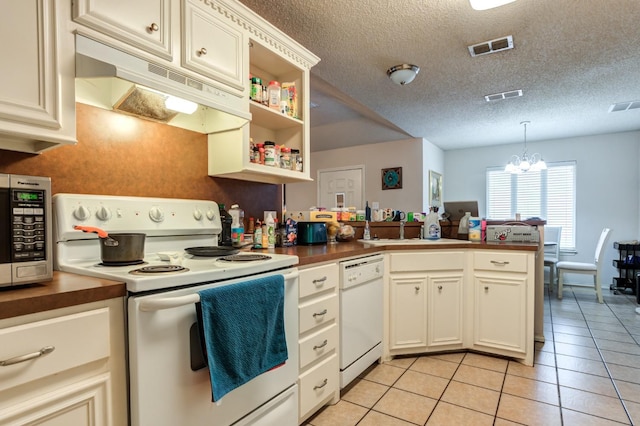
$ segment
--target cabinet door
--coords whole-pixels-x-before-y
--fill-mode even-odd
[[[74,10],[74,20],[109,36],[163,58],[171,60],[172,56],[171,35],[170,0],[76,0]]]
[[[56,390],[0,410],[0,424],[7,425],[24,425],[61,426],[65,425],[84,426],[106,426],[112,424],[110,411],[111,405],[109,396],[110,380],[110,373],[104,373]]]
[[[390,290],[389,349],[396,349],[426,347],[427,341],[426,327],[427,323],[426,318],[427,311],[426,302],[426,277],[422,276],[410,277],[390,277]]]
[[[1,137],[0,148],[28,152],[39,152],[58,143],[75,143],[75,108],[73,88],[73,69],[68,54],[73,55],[73,37],[69,34],[62,34],[58,37],[57,6],[55,0],[25,0],[16,2],[0,2],[0,10],[5,18],[0,28],[0,39],[5,40],[0,46],[0,55],[5,61],[0,74],[0,132],[10,137]],[[61,74],[62,69],[69,71],[66,75]]]
[[[515,275],[499,274],[483,275],[476,273],[474,280],[475,306],[474,315],[474,345],[492,347],[522,353],[526,353],[526,340],[528,335],[527,328],[527,311],[526,296],[527,280],[526,276],[519,277]]]
[[[459,345],[463,343],[463,275],[461,271],[460,273],[440,275],[430,275],[427,282],[428,314],[428,345],[431,347],[450,345]]]
[[[224,21],[222,16],[215,15],[215,11],[209,11],[200,8],[199,3],[192,2],[187,0],[184,4],[183,16],[182,55],[183,67],[226,84],[239,91],[244,92],[248,78],[244,61],[245,44],[242,32]]]

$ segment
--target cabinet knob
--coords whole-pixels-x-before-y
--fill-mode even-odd
[[[444,286],[440,285],[437,287],[440,292],[443,288],[443,287]]]
[[[485,291],[488,291],[489,289],[488,285],[487,287],[486,285],[484,288]]]
[[[420,287],[419,286],[415,286],[415,290],[417,294],[418,293],[420,289]]]
[[[199,56],[203,56],[207,54],[207,52],[206,48],[202,47],[204,48],[199,49],[197,52]]]
[[[151,25],[147,27],[148,31],[151,32],[157,32],[159,30],[159,26],[155,23],[152,23]]]

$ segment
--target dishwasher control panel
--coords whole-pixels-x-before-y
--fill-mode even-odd
[[[355,259],[347,261],[340,262],[340,270],[341,274],[340,287],[343,289],[372,281],[378,279],[382,279],[384,272],[383,256],[376,255],[368,257]]]

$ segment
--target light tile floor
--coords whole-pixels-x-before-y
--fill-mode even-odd
[[[577,287],[565,287],[563,300],[557,300],[555,293],[545,295],[544,343],[536,343],[535,367],[528,367],[514,361],[471,352],[428,355],[395,359],[385,364],[375,364],[342,392],[341,401],[335,405],[325,407],[304,424],[310,426],[325,426],[496,425],[562,425],[571,426],[640,424],[640,315],[635,313],[636,301],[633,295],[615,295],[609,290],[603,289],[605,304],[597,304],[593,289]]]

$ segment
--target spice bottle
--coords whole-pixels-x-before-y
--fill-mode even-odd
[[[244,211],[239,208],[238,204],[234,204],[229,211],[232,218],[231,233],[232,246],[240,246],[244,241]]]
[[[253,241],[254,242],[253,247],[256,248],[263,248],[262,243],[262,238],[263,240],[262,233],[262,225],[259,220],[256,222]]]
[[[281,94],[281,88],[279,82],[275,81],[270,81],[267,90],[268,103],[268,107],[276,110],[280,112]]]
[[[276,166],[276,147],[274,142],[270,141],[265,141],[264,144],[264,164],[268,166]]]
[[[262,97],[263,93],[262,80],[258,77],[252,77],[251,82],[250,98],[254,101],[262,103]]]

